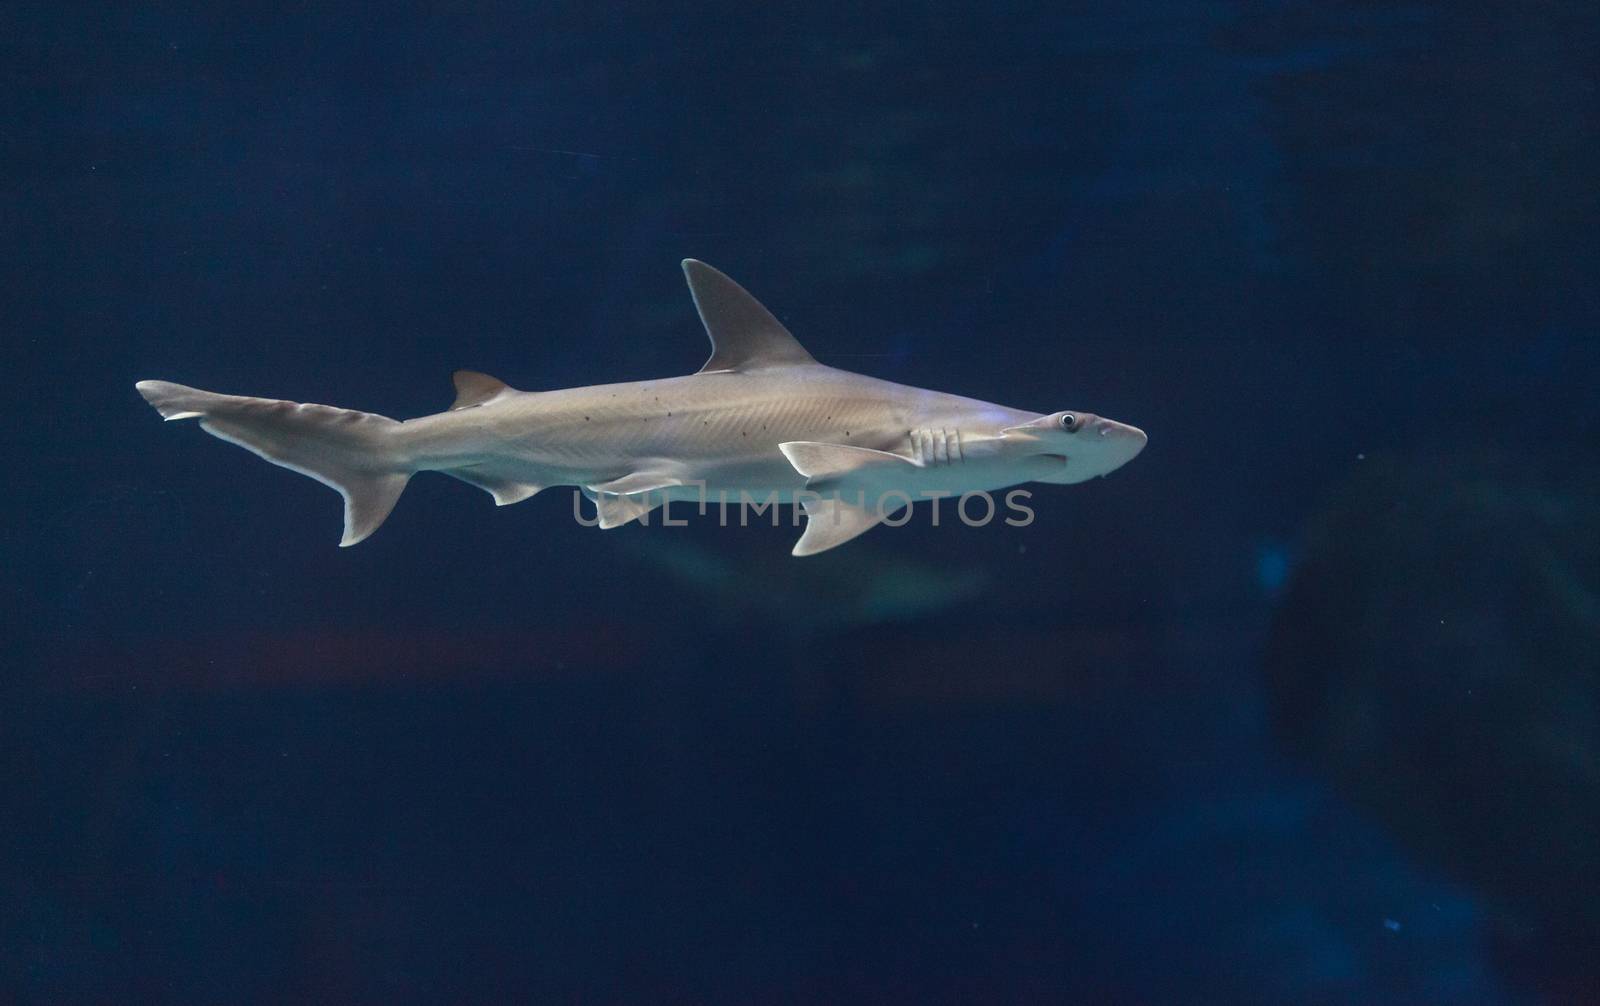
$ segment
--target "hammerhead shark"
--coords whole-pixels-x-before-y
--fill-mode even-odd
[[[623,525],[674,499],[798,503],[808,520],[791,554],[805,556],[838,546],[891,517],[912,500],[993,491],[1027,482],[1076,483],[1108,474],[1139,454],[1147,436],[1134,427],[1078,410],[1041,414],[881,380],[819,364],[763,305],[726,275],[698,260],[681,263],[713,349],[703,368],[689,376],[535,392],[519,391],[488,375],[466,370],[454,373],[456,397],[449,411],[406,420],[324,405],[213,393],[163,381],[139,381],[136,389],[166,420],[197,419],[206,432],[331,486],[344,497],[343,547],[359,543],[382,525],[414,473],[437,470],[485,490],[499,506],[520,502],[553,485],[577,486],[594,502],[600,527]]]

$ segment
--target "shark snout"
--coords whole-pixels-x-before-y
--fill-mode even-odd
[[[1061,466],[1061,471],[1043,476],[1038,480],[1064,484],[1072,484],[1107,475],[1128,463],[1143,450],[1147,442],[1147,435],[1136,427],[1093,415],[1073,414],[1074,429],[1064,431],[1053,431],[1047,441],[1037,437],[1034,441],[1049,450],[1041,456],[1055,459]]]
[[[1116,465],[1126,464],[1139,454],[1147,444],[1148,436],[1139,428],[1112,420],[1101,418],[1097,424],[1096,435],[1114,457]]]

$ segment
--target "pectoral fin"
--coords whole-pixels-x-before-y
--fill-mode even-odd
[[[833,548],[858,536],[882,521],[885,516],[876,510],[834,497],[804,500],[801,505],[807,516],[805,531],[792,550],[793,556],[808,556]]]
[[[797,472],[807,478],[809,486],[885,466],[902,466],[921,467],[916,462],[897,454],[867,448],[820,442],[791,441],[779,444],[779,448]]]

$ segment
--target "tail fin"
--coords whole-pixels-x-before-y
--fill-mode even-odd
[[[217,394],[163,381],[140,381],[136,389],[167,420],[198,418],[203,429],[215,436],[248,449],[270,462],[309,476],[340,492],[345,501],[343,546],[350,546],[369,536],[388,516],[412,474],[395,442],[400,423],[384,416],[321,405]]]

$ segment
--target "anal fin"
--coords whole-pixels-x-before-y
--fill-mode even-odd
[[[544,486],[529,482],[499,476],[474,466],[445,470],[446,474],[484,490],[492,496],[497,506],[505,506],[524,501],[539,492]]]

